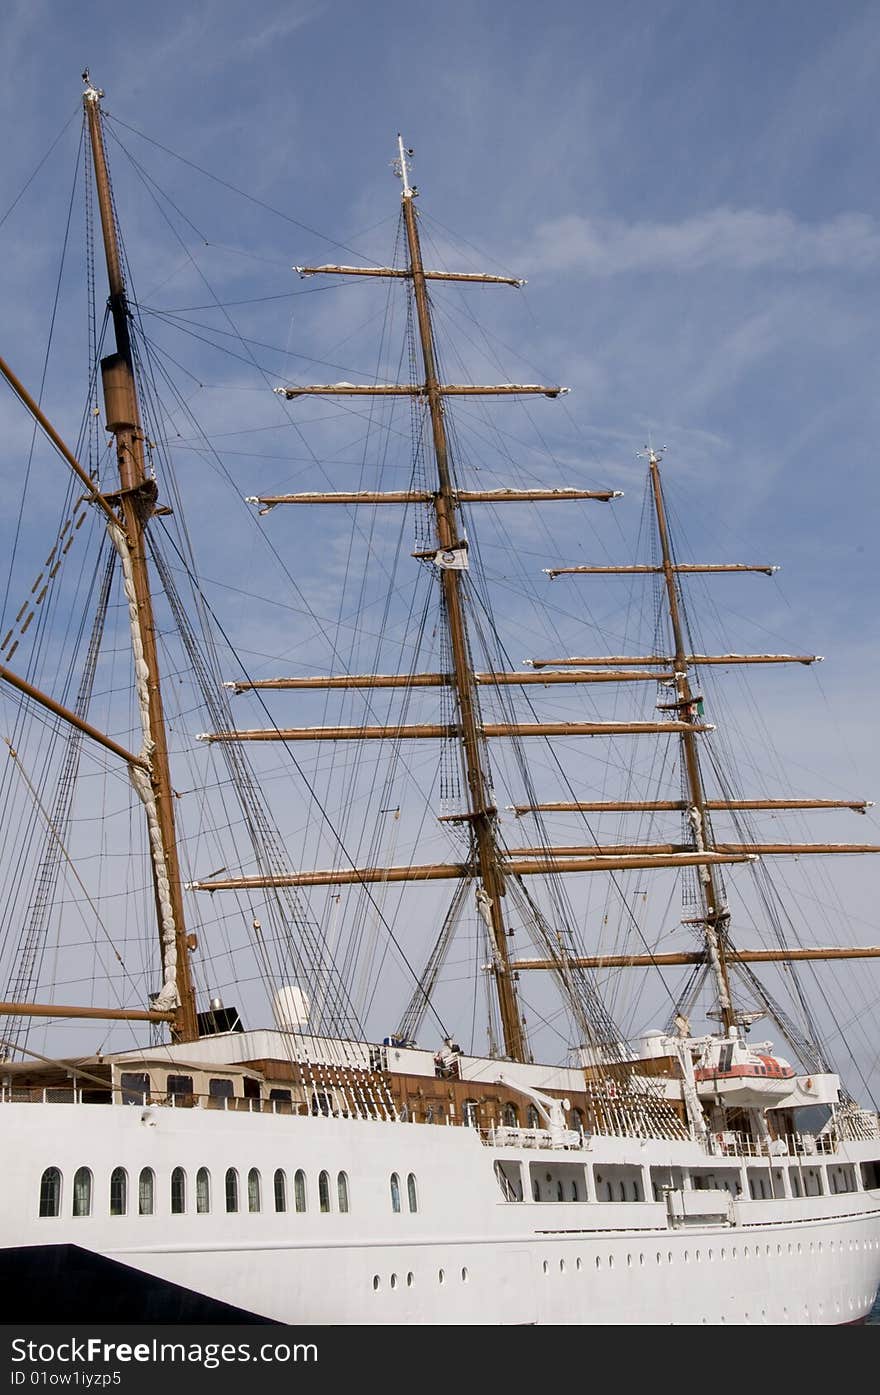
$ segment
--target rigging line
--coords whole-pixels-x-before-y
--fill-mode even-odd
[[[61,283],[68,245],[76,189],[80,171],[79,167],[84,131],[82,126],[74,167],[74,177],[69,198],[66,221],[49,325],[48,338],[42,367],[39,390],[36,399],[37,403],[41,404],[52,346],[53,336],[60,295]],[[0,622],[5,618],[14,566],[23,518],[23,513],[38,431],[38,426],[35,419],[32,425],[31,438],[22,484],[19,508],[9,561],[2,605],[0,609]]]
[[[350,868],[356,870],[355,866],[346,849],[327,810],[319,798],[316,790],[311,784],[302,766],[289,747],[285,744],[287,759],[294,767],[308,790],[325,824]],[[246,678],[251,681],[250,676],[229,636],[223,627],[206,596],[200,590],[197,580],[167,529],[163,529],[172,547],[177,554],[195,591],[200,595],[201,601],[234,658],[239,664]],[[368,887],[364,886],[363,891],[374,906],[376,913],[415,983],[419,983],[419,978],[392,929]],[[264,711],[269,725],[277,731],[277,726],[265,701],[257,689],[257,701]],[[430,1009],[444,1035],[448,1035],[446,1028],[432,1003]]]
[[[238,330],[225,330],[197,322],[187,320],[181,315],[144,306],[140,308],[141,312],[208,344],[221,352],[225,352],[223,345],[215,344],[210,340],[193,333],[191,327],[206,330],[208,333],[235,339],[241,343],[269,350],[283,357],[296,357],[307,363],[330,368],[375,382],[377,374],[342,364],[313,357],[242,335]],[[372,316],[365,324],[371,324],[378,316]],[[357,333],[367,326],[361,325],[353,333]]]
[[[0,227],[2,227],[24,195],[42,168],[69,127],[76,119],[80,112],[80,107],[78,103],[71,115],[64,124],[44,155],[38,163],[13,201],[0,218]]]
[[[8,748],[10,758],[13,760],[37,810],[43,818],[49,832],[94,915],[94,916],[126,978],[131,977],[95,902],[81,878],[54,823],[39,796],[21,762],[21,758],[8,737],[3,736],[2,740]],[[136,985],[131,979],[132,988]]]
[[[231,301],[220,301],[186,306],[170,307],[159,307],[143,305],[138,308],[144,311],[150,310],[162,313],[179,314],[222,308],[232,308],[334,291],[346,287],[356,286],[360,283],[353,278],[349,280],[334,280],[332,284],[322,285],[284,293],[279,293]]]
[[[310,234],[316,236],[330,245],[362,257],[373,266],[378,266],[378,263],[353,247],[329,237],[317,230],[239,188],[230,182],[218,176],[151,138],[138,129],[122,121],[105,110],[102,115],[113,125],[122,127],[199,173],[240,196]]]

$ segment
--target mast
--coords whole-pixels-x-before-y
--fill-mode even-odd
[[[447,618],[453,664],[453,681],[460,713],[462,746],[469,799],[469,814],[481,885],[477,893],[478,907],[486,922],[492,944],[492,971],[495,981],[506,1051],[514,1061],[528,1059],[517,995],[511,969],[502,906],[505,889],[496,837],[497,815],[482,762],[480,709],[469,649],[462,594],[462,570],[449,566],[438,569]],[[408,180],[407,152],[399,135],[399,173],[403,184],[402,204],[425,377],[424,389],[430,414],[439,488],[433,497],[438,547],[460,557],[466,545],[458,527],[457,507],[451,469],[440,382],[437,374],[432,321],[413,199],[415,192]]]
[[[649,474],[655,510],[674,647],[674,664],[678,716],[692,729],[686,729],[681,737],[689,802],[687,812],[697,848],[704,852],[712,847],[711,825],[707,822],[707,805],[704,793],[697,744],[697,697],[692,690],[689,678],[688,652],[684,641],[675,567],[672,556],[659,467],[660,457],[652,447],[648,447]],[[730,917],[720,884],[711,863],[699,867],[699,880],[704,908],[703,925],[708,957],[713,973],[723,1029],[727,1035],[737,1022],[732,1000],[725,950],[725,939]]]
[[[109,306],[114,328],[116,352],[101,361],[106,427],[115,436],[120,488],[116,497],[123,527],[109,525],[112,539],[122,559],[131,622],[136,672],[149,773],[135,785],[147,809],[164,981],[155,1006],[175,1009],[172,1038],[181,1041],[198,1039],[194,989],[191,981],[173,807],[173,797],[159,676],[157,645],[146,550],[146,526],[156,507],[157,485],[147,473],[129,324],[130,316],[121,261],[101,120],[100,99],[104,93],[92,86],[86,70],[83,102],[89,130],[109,284]]]

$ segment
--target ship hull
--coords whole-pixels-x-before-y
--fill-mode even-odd
[[[527,1179],[583,1166],[599,1176],[615,1167],[704,1168],[709,1158],[693,1143],[596,1136],[585,1150],[493,1148],[474,1129],[395,1122],[120,1106],[5,1103],[7,1186],[2,1220],[3,1262],[23,1264],[26,1251],[72,1246],[180,1291],[261,1319],[288,1324],[844,1324],[866,1318],[880,1282],[880,1191],[861,1189],[831,1195],[827,1160],[822,1195],[736,1201],[727,1219],[674,1218],[663,1199],[608,1203],[595,1199],[559,1202],[507,1201],[498,1186],[495,1162],[521,1166]],[[110,1215],[110,1174],[121,1166],[131,1180],[148,1166],[157,1180],[155,1214]],[[228,1168],[261,1173],[261,1208],[231,1213],[224,1208],[224,1178]],[[193,1196],[182,1214],[171,1214],[170,1179],[173,1168],[182,1168],[191,1188],[200,1167],[210,1176],[209,1210],[197,1214]],[[59,1216],[39,1216],[40,1177],[46,1167],[59,1168],[63,1181]],[[83,1166],[93,1174],[91,1215],[71,1215],[72,1177]],[[877,1140],[844,1145],[852,1168],[880,1153]],[[292,1176],[301,1169],[307,1182],[306,1210],[293,1210]],[[287,1210],[274,1210],[273,1178],[279,1167],[285,1174]],[[169,1306],[152,1317],[119,1311],[117,1319],[176,1321],[170,1288]],[[340,1171],[348,1179],[349,1211],[339,1212],[336,1187]],[[330,1178],[330,1210],[319,1209],[320,1173]],[[401,1179],[401,1209],[395,1212],[388,1185],[392,1174]],[[409,1210],[406,1181],[415,1178],[416,1210]],[[62,1317],[43,1306],[39,1321]]]

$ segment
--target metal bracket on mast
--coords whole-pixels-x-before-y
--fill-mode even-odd
[[[393,161],[391,166],[395,175],[402,180],[403,188],[403,197],[409,199],[418,195],[418,188],[409,184],[408,174],[411,167],[411,159],[415,153],[413,148],[404,147],[402,136],[399,132],[397,137],[399,154],[397,158]]]

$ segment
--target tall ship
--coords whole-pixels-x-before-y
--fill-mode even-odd
[[[818,655],[728,651],[693,605],[716,585],[764,585],[716,573],[773,573],[764,560],[700,562],[681,551],[663,447],[647,444],[640,561],[615,556],[620,490],[569,484],[551,452],[524,443],[566,394],[562,384],[475,381],[459,336],[479,367],[504,356],[467,307],[523,281],[456,265],[428,245],[408,148],[398,139],[399,221],[390,264],[343,260],[293,268],[302,293],[344,286],[325,327],[326,362],[344,381],[278,380],[204,277],[199,305],[161,315],[135,295],[107,153],[120,134],[85,73],[81,176],[87,234],[88,374],[79,434],[66,433],[6,352],[1,371],[52,465],[33,472],[38,499],[4,515],[11,561],[0,662],[3,897],[0,1095],[4,1158],[0,1267],[35,1317],[254,1318],[284,1324],[850,1324],[869,1314],[880,1282],[880,1120],[851,1093],[833,1058],[855,1070],[844,1032],[832,1052],[816,1006],[823,971],[880,957],[834,918],[835,943],[819,944],[770,869],[880,846],[785,839],[766,831],[810,811],[836,821],[867,810],[866,799],[789,796],[783,771],[735,749],[719,681],[814,664]],[[207,380],[152,335],[155,318],[216,349],[229,347],[285,430],[283,456],[248,445],[249,495],[230,524],[215,505],[248,421],[230,378],[209,436],[190,407]],[[379,341],[371,372],[345,368],[348,305]],[[199,230],[137,165],[190,273],[183,227]],[[258,595],[246,555],[261,546],[282,580]],[[164,274],[144,236],[135,255],[161,286]],[[195,464],[183,483],[173,461],[186,448]],[[562,516],[560,553],[548,528]]]

